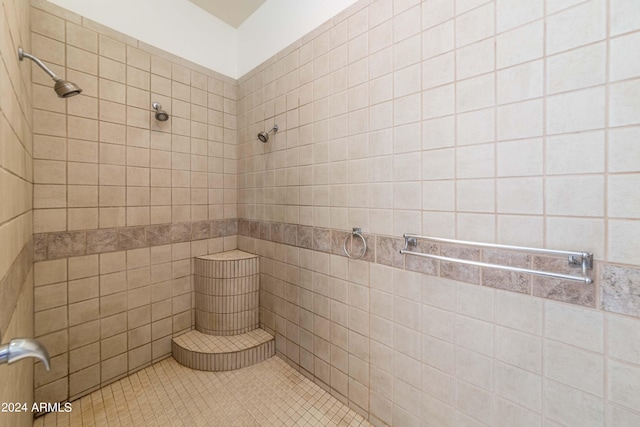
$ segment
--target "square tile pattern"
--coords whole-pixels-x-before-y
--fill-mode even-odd
[[[178,364],[175,360],[168,358],[98,390],[72,403],[74,409],[69,413],[50,413],[35,420],[33,427],[58,426],[82,426],[93,425],[116,426],[138,425],[211,426],[370,426],[367,421],[292,368],[279,358],[273,358],[245,369],[218,373],[191,370]]]

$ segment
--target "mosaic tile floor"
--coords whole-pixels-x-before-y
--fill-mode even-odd
[[[180,365],[172,358],[168,358],[92,393],[72,403],[74,409],[69,413],[51,413],[34,420],[34,427],[55,426],[290,426],[371,426],[368,422],[313,383],[294,370],[278,357],[272,357],[262,363],[236,371],[218,372],[195,371]]]

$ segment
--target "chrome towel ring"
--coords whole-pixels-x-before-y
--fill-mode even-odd
[[[345,253],[349,258],[354,259],[361,259],[365,254],[367,250],[367,245],[366,240],[362,234],[361,229],[362,228],[354,227],[351,233],[345,237],[343,244],[343,249]],[[347,246],[347,242],[349,238],[353,239],[354,236],[358,236],[362,240],[363,244],[363,248],[362,252],[359,256],[355,257],[348,251]]]

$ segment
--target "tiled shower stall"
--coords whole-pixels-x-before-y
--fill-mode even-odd
[[[237,249],[260,256],[260,327],[276,336],[276,356],[376,426],[639,426],[640,417],[640,2],[629,0],[361,0],[236,80],[182,59],[43,0],[2,0],[0,14],[0,329],[3,343],[16,336],[33,336],[46,345],[52,358],[52,370],[26,362],[0,368],[0,401],[64,402],[82,397],[155,364],[165,369],[173,338],[196,328],[195,257]],[[404,232],[469,241],[593,252],[595,263],[589,284],[401,255]],[[479,249],[465,245],[420,242],[420,252],[574,275],[564,259],[509,250]],[[48,78],[34,64],[18,62],[16,46],[24,47],[85,91],[67,102],[54,97]],[[368,247],[361,260],[347,259],[342,246],[353,227],[361,227]],[[0,414],[0,425],[31,425],[31,414]],[[171,116],[167,122],[156,121],[149,107],[158,101]],[[277,124],[280,129],[263,145],[255,135]],[[364,249],[354,238],[352,252]]]

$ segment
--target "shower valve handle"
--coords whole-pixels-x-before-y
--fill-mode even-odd
[[[0,364],[9,364],[30,357],[40,360],[48,372],[50,369],[50,357],[45,347],[37,340],[29,338],[14,338],[8,344],[0,345]]]

